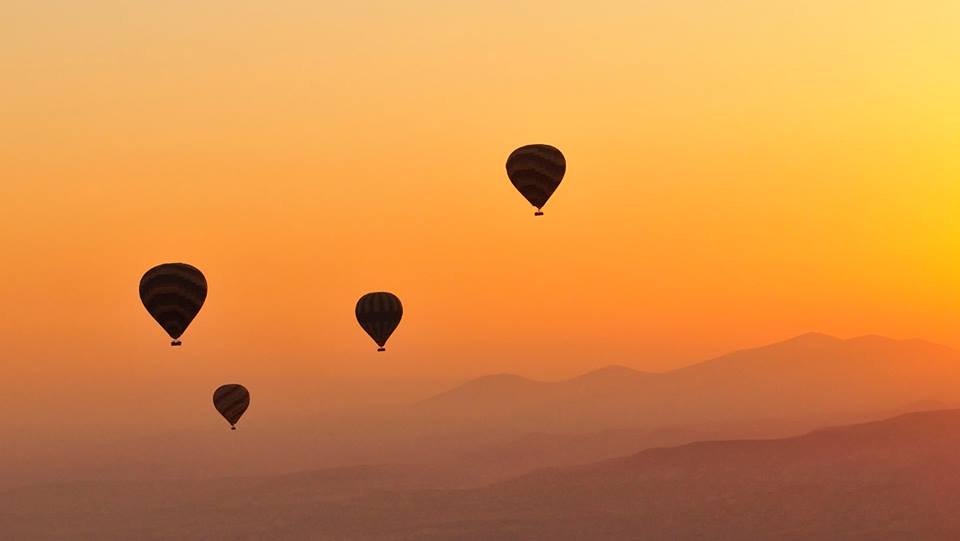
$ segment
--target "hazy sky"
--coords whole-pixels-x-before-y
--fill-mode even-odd
[[[220,383],[239,381],[265,396],[295,404],[311,396],[311,386],[346,379],[450,382],[495,371],[558,379],[613,362],[656,371],[812,330],[847,336],[868,333],[928,339],[960,347],[960,220],[960,4],[953,1],[842,1],[444,2],[13,1],[0,11],[0,236],[4,394],[0,405],[19,412],[22,425],[75,410],[59,423],[84,425],[83,417],[131,422],[165,411],[210,417],[209,394]],[[211,286],[207,303],[176,350],[140,304],[136,286],[144,270],[165,261],[185,261],[203,269]],[[540,218],[505,178],[504,159],[518,145],[541,142],[556,145],[568,156],[567,176]],[[404,300],[405,319],[382,355],[356,324],[352,307],[362,292],[392,290]]]

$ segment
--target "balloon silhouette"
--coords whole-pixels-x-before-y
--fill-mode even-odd
[[[372,292],[364,295],[358,300],[355,311],[358,322],[367,333],[379,346],[378,351],[385,351],[385,344],[400,322],[403,311],[402,305],[399,298],[392,293],[384,292]]]
[[[195,267],[182,263],[166,263],[154,267],[146,272],[141,279],[139,287],[140,298],[149,313],[172,338],[171,346],[181,346],[180,338],[201,308],[207,295],[207,283],[203,274]]]
[[[227,384],[219,387],[214,391],[213,398],[214,405],[217,410],[231,425],[231,430],[235,430],[235,425],[239,420],[247,409],[250,402],[250,394],[244,386],[237,384]]]
[[[566,162],[562,153],[553,146],[542,144],[533,144],[520,147],[513,151],[507,159],[506,166],[507,174],[515,188],[537,209],[535,216],[543,215],[541,209],[546,203],[559,185],[565,173],[566,167]]]

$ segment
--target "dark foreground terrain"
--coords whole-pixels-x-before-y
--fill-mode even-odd
[[[0,493],[0,521],[7,539],[233,539],[403,540],[764,539],[922,540],[960,539],[960,409],[908,414],[884,421],[821,430],[796,438],[705,442],[643,451],[634,455],[584,466],[542,470],[504,482],[473,489],[438,489],[442,482],[415,468],[395,467],[347,468],[268,478],[180,482],[77,484],[24,488]]]

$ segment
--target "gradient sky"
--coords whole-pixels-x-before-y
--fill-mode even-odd
[[[657,371],[812,330],[847,336],[869,333],[928,339],[960,347],[960,181],[960,4],[952,1],[825,1],[463,2],[228,2],[14,1],[5,2],[0,19],[0,238],[4,393],[0,406],[24,414],[2,420],[7,428],[125,423],[212,417],[208,395],[219,383],[239,381],[287,408],[332,397],[324,385],[375,379],[402,396],[412,381],[446,384],[496,371],[559,379],[612,362]],[[146,268],[165,261],[186,261],[204,270],[211,287],[206,305],[176,350],[140,305],[136,284]],[[505,177],[504,159],[517,145],[552,143],[568,156],[567,177],[538,219]],[[404,300],[405,318],[385,354],[378,354],[353,317],[355,299],[369,290],[392,290]]]

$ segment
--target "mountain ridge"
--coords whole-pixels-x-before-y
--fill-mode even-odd
[[[898,408],[907,403],[947,402],[960,391],[960,351],[917,339],[899,340],[869,334],[843,339],[814,331],[763,346],[740,350],[672,370],[658,373],[644,372],[620,365],[611,365],[560,381],[540,381],[509,374],[477,378],[414,404],[411,416],[435,420],[438,425],[454,421],[458,426],[493,431],[514,427],[507,432],[577,432],[638,427],[748,421],[763,411],[765,416],[787,420],[807,419],[814,423],[857,420],[854,414]]]
[[[437,397],[441,397],[464,387],[509,381],[514,381],[532,384],[552,385],[587,380],[603,376],[662,376],[689,369],[739,354],[798,344],[808,346],[815,344],[868,344],[877,345],[912,344],[949,351],[957,351],[947,346],[919,338],[896,339],[877,334],[858,335],[848,338],[841,338],[821,332],[811,331],[782,340],[759,346],[741,349],[672,369],[659,372],[641,370],[621,364],[608,364],[571,377],[555,380],[540,380],[509,372],[484,375],[469,379],[444,391],[435,394],[420,401],[425,402]]]

